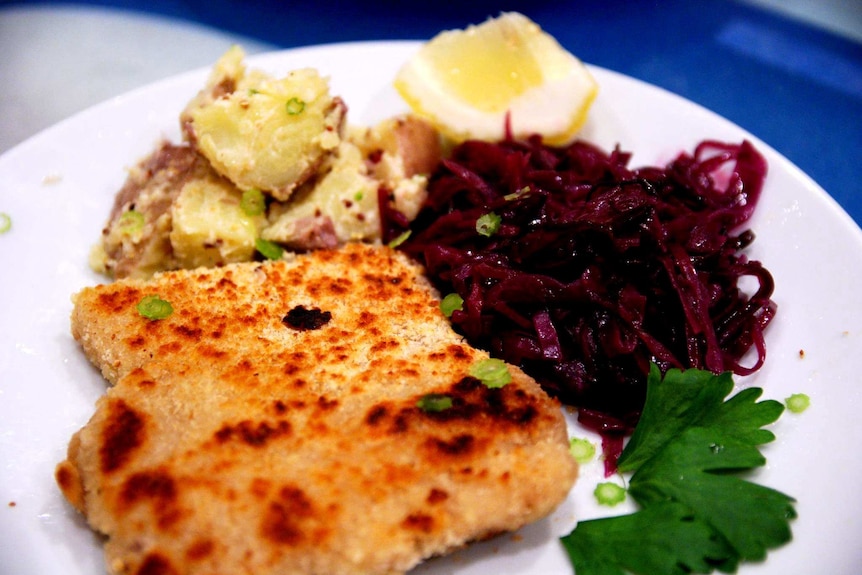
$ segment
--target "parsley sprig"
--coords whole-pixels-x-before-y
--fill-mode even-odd
[[[773,433],[762,428],[780,418],[784,405],[774,400],[757,401],[763,391],[758,388],[744,389],[726,401],[734,386],[731,374],[716,375],[702,370],[669,370],[663,379],[657,367],[652,365],[648,380],[646,401],[639,424],[618,461],[619,471],[632,473],[628,492],[641,507],[632,514],[580,522],[562,542],[578,575],[680,575],[686,573],[734,572],[742,561],[762,560],[770,550],[791,540],[790,520],[796,517],[793,498],[745,479],[739,474],[766,464],[758,447],[775,439]]]

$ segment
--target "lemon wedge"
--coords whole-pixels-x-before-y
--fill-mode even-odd
[[[504,12],[497,17],[461,30],[444,30],[422,46],[397,73],[394,86],[416,115],[426,119],[445,135],[456,142],[470,138],[498,140],[507,136],[507,120],[511,135],[517,139],[540,133],[548,144],[562,144],[571,141],[586,119],[588,111],[598,92],[598,85],[586,66],[529,18],[517,12]]]

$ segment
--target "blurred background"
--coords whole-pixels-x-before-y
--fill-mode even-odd
[[[342,1],[214,0],[102,0],[64,3],[0,0],[0,154],[56,122],[108,98],[180,72],[211,65],[230,44],[239,43],[250,53],[307,45],[360,40],[427,39],[444,29],[461,28],[507,10],[518,10],[529,16],[585,62],[608,68],[668,89],[730,119],[774,147],[826,189],[857,221],[862,223],[862,187],[858,173],[862,155],[862,0],[652,0],[490,2],[486,0],[459,2]]]

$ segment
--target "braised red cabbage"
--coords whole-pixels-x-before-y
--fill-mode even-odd
[[[562,402],[578,407],[580,422],[607,435],[629,433],[637,422],[645,397],[646,374],[652,361],[662,367],[696,368],[747,374],[758,370],[766,357],[763,332],[776,312],[771,274],[758,262],[749,260],[742,251],[755,239],[751,230],[740,229],[755,209],[767,171],[766,161],[751,143],[701,142],[692,153],[682,153],[665,167],[629,168],[630,154],[618,148],[609,153],[581,140],[565,147],[551,147],[535,137],[526,141],[466,142],[455,147],[430,178],[428,199],[400,248],[419,260],[442,295],[455,291],[464,299],[463,309],[452,313],[452,323],[472,344],[521,367]],[[409,224],[394,211],[383,210],[384,240],[399,236]],[[500,217],[500,226],[489,237],[477,232],[477,219],[491,212]],[[742,290],[741,278],[753,278],[756,289]],[[744,366],[741,360],[752,348],[754,359]]]

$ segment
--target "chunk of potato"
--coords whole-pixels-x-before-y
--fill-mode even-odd
[[[342,136],[346,107],[341,100],[330,95],[328,81],[314,69],[306,68],[291,71],[285,77],[277,79],[257,70],[246,70],[237,59],[243,54],[232,48],[216,65],[206,89],[195,97],[183,113],[184,129],[190,139],[218,172],[232,181],[241,189],[259,189],[282,201],[287,200],[295,189],[313,176],[330,153],[337,148]]]
[[[368,176],[364,158],[358,147],[347,141],[342,141],[338,155],[333,159],[329,171],[312,185],[297,192],[290,202],[272,204],[270,208],[270,224],[262,232],[262,238],[297,248],[330,248],[345,242],[378,239],[380,234],[380,222],[377,199],[377,188],[380,183]]]
[[[169,237],[172,224],[171,217],[171,206],[185,183],[190,180],[217,176],[206,161],[189,146],[172,144],[165,141],[128,171],[127,179],[117,194],[109,219],[105,226],[99,247],[92,252],[90,262],[93,269],[117,279],[128,277],[147,278],[156,272],[174,268],[173,253]]]
[[[419,118],[412,115],[404,115],[386,119],[369,128],[352,128],[349,137],[368,159],[369,172],[370,176],[381,182],[389,191],[395,208],[411,220],[415,218],[427,195],[427,185],[428,177],[442,157],[442,143],[439,134],[430,124]]]
[[[170,237],[174,257],[180,268],[193,268],[203,266],[211,267],[228,263],[252,260],[255,252],[255,241],[266,222],[264,215],[247,215],[241,207],[242,193],[226,180],[214,178],[192,179],[184,185],[171,208],[172,226]]]
[[[185,108],[180,114],[180,123],[186,137],[193,141],[194,137],[191,115],[193,111],[211,104],[216,100],[236,91],[237,84],[245,75],[246,68],[244,62],[245,54],[241,47],[234,45],[223,54],[212,68],[204,88],[200,90],[192,100],[188,102]]]

